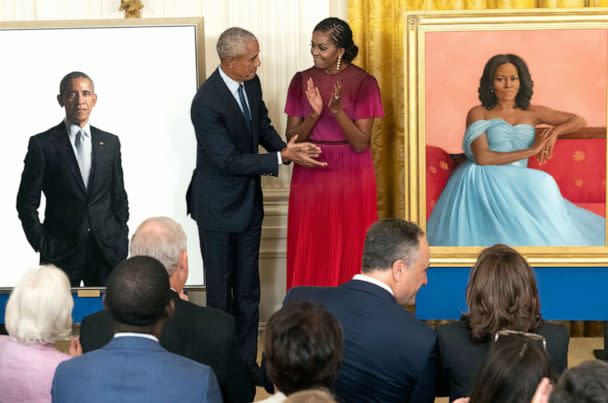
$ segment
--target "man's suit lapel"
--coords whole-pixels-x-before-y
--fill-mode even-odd
[[[94,194],[96,182],[98,182],[98,175],[103,175],[106,171],[107,163],[108,159],[106,155],[107,146],[104,141],[104,137],[100,130],[92,126],[91,127],[92,155],[91,166],[91,170],[89,178],[88,192],[89,194]]]
[[[209,79],[215,83],[220,100],[221,103],[226,106],[228,114],[232,116],[238,116],[242,127],[240,133],[248,134],[248,130],[244,115],[239,105],[222,78],[219,73],[219,66]],[[245,82],[246,90],[252,116],[252,128],[253,132],[256,132],[258,123],[255,117],[257,112],[258,107],[256,102],[255,109],[251,99],[250,90],[251,86],[247,86],[247,82]],[[253,137],[257,137],[256,133]],[[255,140],[255,144],[257,144],[257,140]]]
[[[54,142],[55,146],[58,150],[59,154],[64,161],[67,168],[71,173],[76,182],[78,187],[81,191],[80,194],[86,199],[86,190],[78,164],[66,130],[65,124],[63,122],[54,128]]]

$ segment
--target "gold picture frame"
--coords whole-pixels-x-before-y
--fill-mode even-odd
[[[443,91],[449,81],[466,77],[467,82],[478,82],[488,54],[513,53],[519,43],[533,48],[535,40],[540,51],[545,51],[547,40],[546,35],[577,34],[584,36],[598,33],[598,40],[605,41],[604,36],[608,39],[608,9],[532,9],[528,10],[434,11],[407,11],[404,16],[404,72],[405,106],[404,115],[406,187],[405,217],[426,229],[427,214],[426,151],[427,140],[433,133],[429,129],[436,119],[429,123],[429,113],[433,113],[442,120],[453,111],[427,104],[435,93],[429,94],[429,82]],[[608,246],[524,246],[516,248],[535,266],[608,266]],[[431,266],[471,266],[482,248],[470,246],[431,246]],[[587,104],[597,101],[592,107],[600,121],[593,130],[605,133],[608,104],[608,92],[605,88],[608,74],[607,48],[596,49],[603,58],[598,71],[594,70],[603,83],[602,96],[587,100]],[[463,138],[466,110],[475,105],[471,100],[477,97],[477,87],[466,88],[455,86],[461,91],[451,101],[457,110],[464,103],[469,102],[465,111],[452,125],[460,130],[449,135]],[[469,51],[475,46],[488,48],[482,64],[467,62]],[[432,68],[429,55],[441,54],[452,51],[452,57],[439,66]],[[555,59],[559,51],[544,57],[549,70],[559,68]],[[505,42],[492,42],[492,34],[497,38],[515,38]],[[458,74],[467,63],[471,64],[470,72]],[[605,175],[608,167],[604,166],[597,170]],[[536,66],[531,66],[530,71],[534,80]],[[595,60],[585,60],[587,66],[591,66]],[[571,52],[581,51],[575,45]],[[605,199],[606,187],[604,178],[603,189]],[[562,82],[575,79],[567,76]],[[484,55],[483,49],[475,55]],[[551,44],[559,47],[564,44]],[[460,95],[466,92],[466,97]]]

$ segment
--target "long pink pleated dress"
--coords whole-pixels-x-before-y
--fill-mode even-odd
[[[349,65],[335,76],[314,67],[296,74],[290,84],[285,110],[289,116],[305,118],[312,111],[305,95],[307,79],[311,77],[320,91],[324,104],[321,116],[312,131],[308,141],[317,142],[323,152],[318,160],[327,162],[328,166],[324,168],[308,168],[294,165],[289,200],[287,254],[287,289],[302,285],[335,286],[351,279],[353,275],[360,272],[363,246],[366,230],[377,218],[376,183],[371,153],[369,149],[357,153],[346,141],[343,131],[327,106],[337,79],[342,81],[341,103],[344,111],[352,120],[380,117],[384,115],[378,85],[375,78],[357,66]]]

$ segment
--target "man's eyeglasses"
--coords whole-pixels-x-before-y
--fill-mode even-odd
[[[495,335],[494,339],[495,343],[501,336],[519,335],[538,342],[542,345],[544,351],[546,351],[546,338],[543,336],[535,333],[525,332],[516,330],[506,329],[498,331]]]

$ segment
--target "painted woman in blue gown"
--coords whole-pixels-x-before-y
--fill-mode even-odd
[[[551,156],[556,139],[560,135],[577,131],[585,125],[585,121],[575,114],[558,111],[542,106],[530,104],[533,83],[525,62],[515,54],[495,55],[487,62],[480,82],[479,95],[482,104],[471,109],[467,117],[467,127],[463,141],[463,147],[467,160],[457,168],[450,178],[428,221],[427,232],[429,244],[437,246],[485,246],[500,243],[521,246],[605,246],[605,218],[578,207],[564,198],[552,176],[542,171],[527,168],[528,158],[536,157],[542,165]],[[536,132],[535,125],[545,124],[551,127]]]

